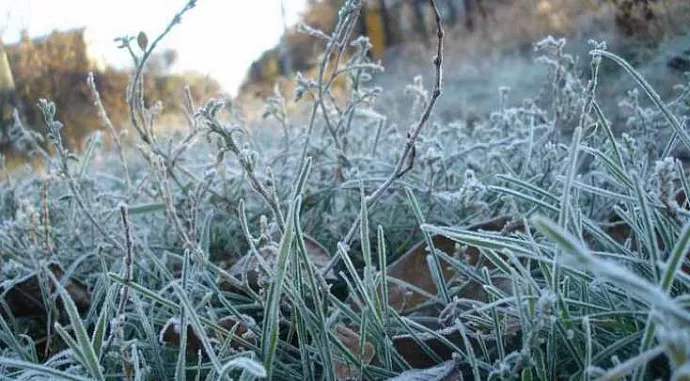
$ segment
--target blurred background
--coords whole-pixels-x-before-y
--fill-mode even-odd
[[[499,86],[512,87],[511,99],[516,102],[539,91],[545,71],[534,64],[533,43],[549,35],[568,38],[570,50],[587,60],[588,38],[606,40],[611,50],[635,64],[665,96],[671,96],[673,85],[684,81],[683,74],[690,69],[690,41],[688,34],[690,3],[686,0],[437,0],[447,28],[446,51],[445,94],[437,109],[437,116],[448,121],[476,118],[496,107]],[[126,88],[132,71],[131,55],[114,40],[120,36],[136,36],[143,31],[152,42],[187,1],[181,0],[60,1],[58,8],[52,0],[0,0],[0,150],[11,158],[21,154],[12,150],[13,111],[29,127],[43,133],[43,126],[36,105],[39,98],[51,98],[57,103],[59,119],[65,123],[65,137],[69,145],[77,149],[91,132],[102,128],[85,80],[92,71],[106,108],[117,129],[127,130]],[[161,101],[164,112],[160,127],[174,129],[183,125],[181,110],[183,86],[189,86],[197,103],[216,95],[232,101],[249,125],[262,125],[261,113],[265,99],[277,89],[288,101],[288,107],[299,115],[300,105],[292,101],[296,72],[312,77],[324,42],[297,30],[299,22],[329,33],[333,27],[343,0],[199,0],[195,6],[160,44],[148,64],[145,82],[148,103]],[[380,60],[388,70],[375,79],[387,90],[378,105],[405,113],[404,102],[400,102],[405,87],[419,73],[431,79],[434,26],[428,0],[363,0],[358,35],[368,36],[372,44],[371,59]],[[633,85],[622,78],[601,91],[614,93]]]

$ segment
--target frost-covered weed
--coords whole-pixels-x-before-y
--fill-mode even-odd
[[[442,90],[440,79],[414,78],[404,93],[412,102],[409,115],[392,117],[375,102],[382,91],[372,80],[383,68],[367,59],[368,40],[353,37],[361,1],[344,1],[333,34],[302,28],[326,45],[316,78],[297,74],[295,98],[313,107],[307,120],[288,114],[279,88],[267,101],[264,115],[279,122],[280,132],[249,130],[227,102],[214,98],[197,107],[187,89],[181,99],[190,127],[179,137],[160,134],[156,121],[160,105],[146,98],[141,85],[142,68],[158,41],[196,4],[191,0],[154,43],[132,46],[133,36],[119,39],[138,67],[127,94],[136,147],[122,146],[91,85],[96,107],[117,151],[104,153],[97,134],[80,152],[68,151],[61,140],[62,125],[50,100],[39,101],[48,131],[45,137],[16,122],[10,134],[18,148],[43,160],[45,174],[2,174],[0,244],[4,291],[31,273],[39,273],[39,297],[50,302],[40,323],[24,326],[3,304],[0,322],[0,376],[17,377],[167,379],[271,376],[276,379],[336,379],[340,365],[349,364],[367,379],[387,379],[410,369],[394,340],[405,335],[449,338],[435,343],[456,352],[441,371],[493,379],[615,376],[634,373],[637,380],[649,375],[682,379],[689,373],[687,280],[684,263],[690,240],[686,195],[690,189],[682,161],[673,158],[678,146],[687,142],[678,125],[686,126],[690,108],[690,84],[679,85],[677,99],[648,106],[644,97],[655,97],[638,77],[641,89],[624,94],[619,104],[622,117],[607,119],[596,96],[596,86],[607,86],[597,69],[613,56],[595,42],[589,73],[567,52],[564,39],[547,38],[534,45],[550,77],[539,94],[512,107],[510,88],[498,88],[496,110],[479,121],[442,123],[427,115]],[[427,261],[456,271],[450,279],[433,274],[440,295],[429,302],[433,308],[403,316],[383,306],[376,290],[385,278],[379,260],[389,264],[415,242],[436,233],[455,241],[456,251],[444,255],[429,247]],[[58,261],[69,275],[85,281],[92,297],[83,316],[55,304],[55,286],[45,270],[49,261]],[[365,362],[331,333],[340,322],[356,328],[362,340],[376,342],[374,362]],[[341,278],[333,284],[330,268],[318,267],[306,248],[305,233],[331,250],[331,266]],[[231,274],[230,266],[246,254],[259,274],[256,284]],[[502,216],[509,222],[494,231],[469,231],[464,226]],[[466,299],[462,291],[470,281],[487,292],[486,300]],[[485,259],[470,267],[472,250],[479,250]],[[345,82],[346,94],[333,91],[335,81]],[[81,321],[87,338],[78,327],[54,324]],[[345,289],[352,299],[344,304],[337,288]],[[664,353],[668,364],[653,359]],[[441,75],[441,60],[434,63]]]

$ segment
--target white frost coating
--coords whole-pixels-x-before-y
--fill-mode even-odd
[[[171,317],[162,328],[159,333],[159,337],[158,339],[160,343],[165,343],[164,337],[164,333],[168,330],[171,325],[174,333],[180,334],[181,323],[179,318],[177,317]]]

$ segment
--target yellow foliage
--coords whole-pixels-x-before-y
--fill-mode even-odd
[[[88,58],[84,29],[78,29],[73,31],[55,32],[41,39],[24,38],[18,44],[4,46],[15,85],[11,98],[0,99],[0,111],[7,109],[8,99],[15,99],[17,104],[9,107],[19,107],[23,117],[29,127],[40,130],[44,129],[41,115],[36,105],[39,98],[47,98],[56,102],[58,117],[65,124],[64,137],[70,146],[78,147],[84,137],[102,126],[93,106],[93,100],[86,83],[87,73],[94,69],[94,64]],[[218,83],[208,78],[174,75],[144,76],[146,95],[146,102],[150,104],[159,100],[163,103],[165,111],[175,111],[182,102],[182,89],[185,84],[190,85],[192,93],[198,102],[221,90]],[[94,72],[95,81],[105,107],[114,124],[119,128],[128,121],[127,104],[124,97],[130,77],[128,72],[111,69]],[[2,54],[0,54],[0,76],[2,72]]]
[[[387,46],[385,26],[383,20],[381,9],[377,6],[368,5],[364,10],[364,15],[367,35],[372,45],[371,54],[374,61],[382,59]]]
[[[14,90],[15,86],[13,78],[12,73],[4,48],[0,44],[0,92],[9,91]]]
[[[278,57],[275,55],[270,55],[264,62],[262,66],[261,75],[262,78],[270,81],[274,81],[277,76],[278,76],[280,68],[280,63]]]

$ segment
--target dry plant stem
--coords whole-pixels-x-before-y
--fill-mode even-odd
[[[300,164],[299,168],[303,168],[306,160],[307,154],[308,149],[311,143],[311,136],[313,132],[314,124],[316,116],[318,109],[318,105],[314,104],[312,107],[312,111],[310,117],[310,122],[307,130],[301,157]]]
[[[177,161],[191,146],[193,141],[197,137],[199,130],[197,126],[196,121],[193,116],[195,108],[190,88],[186,85],[183,90],[184,100],[184,106],[185,116],[189,125],[190,131],[178,145],[178,147],[174,150],[170,160],[171,164],[171,167],[174,167]]]
[[[344,120],[342,115],[346,114],[357,106],[359,102],[363,102],[369,94],[365,94],[359,101],[349,105],[348,110],[342,111],[338,106],[337,102],[331,92],[331,87],[336,78],[341,75],[351,71],[370,66],[372,64],[365,64],[349,66],[344,68],[338,69],[339,64],[348,45],[347,42],[354,31],[360,8],[358,7],[348,14],[337,26],[326,48],[323,60],[321,63],[318,78],[319,88],[315,100],[310,118],[310,122],[300,162],[300,168],[302,168],[306,159],[307,151],[309,147],[317,112],[321,108],[327,128],[333,137],[333,141],[329,143],[320,150],[322,154],[331,144],[335,144],[336,148],[340,149],[340,143],[337,138],[338,132]],[[322,96],[327,95],[331,103],[341,117],[336,127],[333,128]],[[325,72],[329,62],[329,57],[333,54],[333,50],[337,45],[339,48],[337,54],[332,64],[333,68],[328,80],[325,85],[323,84]],[[344,35],[342,31],[345,27],[348,28]]]
[[[145,65],[152,53],[160,42],[172,29],[176,24],[180,23],[182,16],[196,6],[196,0],[189,0],[185,5],[183,9],[176,14],[166,28],[146,49],[140,61],[127,41],[126,47],[130,53],[137,68],[133,79],[128,90],[127,99],[129,107],[130,121],[139,134],[141,138],[149,147],[154,153],[163,158],[166,170],[171,179],[186,193],[185,189],[174,172],[174,165],[178,157],[171,159],[167,154],[157,147],[153,133],[153,124],[154,116],[146,113],[146,108],[144,98],[144,92],[143,73]],[[178,149],[176,151],[181,154],[184,150]],[[189,96],[188,91],[185,91],[185,97]],[[190,105],[189,99],[185,99]]]
[[[285,220],[282,214],[278,200],[264,187],[257,177],[255,171],[243,160],[238,160],[247,176],[247,178],[253,190],[259,194],[259,195],[271,210],[279,226],[281,233],[284,229],[285,225]],[[206,123],[211,131],[221,136],[232,153],[239,159],[242,155],[237,148],[232,136],[231,137],[232,132],[225,130],[218,120],[213,117],[206,117]]]
[[[102,103],[100,95],[96,87],[93,72],[89,72],[87,79],[88,86],[90,90],[100,119],[103,124],[108,130],[112,138],[122,166],[126,190],[129,191],[131,184],[127,163],[125,158],[121,140],[119,135],[115,129]]]
[[[160,188],[168,216],[173,220],[173,225],[178,234],[183,241],[186,249],[192,250],[196,247],[191,240],[184,227],[177,215],[172,194],[169,183],[165,177],[165,173],[162,173],[162,176],[155,172],[154,172],[159,188]]]
[[[351,71],[353,67],[347,67],[340,70],[338,68],[340,62],[347,47],[351,36],[355,29],[357,19],[359,18],[361,3],[360,6],[353,10],[351,12],[347,17],[344,26],[347,27],[347,31],[342,36],[338,44],[339,48],[332,65],[333,69],[325,86],[320,87],[329,97],[335,108],[341,113],[330,89],[334,81],[341,73]],[[325,115],[326,111],[321,102],[322,109]],[[322,76],[319,80],[323,80]],[[322,96],[318,99],[322,100]]]
[[[284,133],[285,145],[285,156],[289,158],[290,150],[290,120],[288,115],[287,107],[285,101],[282,97],[281,100],[281,114],[280,122]]]
[[[87,207],[86,203],[80,194],[76,181],[70,172],[67,162],[68,162],[68,157],[66,157],[66,152],[61,142],[54,142],[59,159],[59,170],[66,179],[71,192],[79,207],[83,212],[96,230],[105,238],[107,242],[114,246],[118,251],[124,251],[124,247],[104,229],[103,225],[99,223]],[[44,115],[44,121],[50,130],[50,126],[53,121],[46,119]]]
[[[280,50],[283,57],[286,57],[285,68],[286,73],[292,73],[292,58],[290,54],[290,49],[287,38],[284,38],[280,45]],[[283,24],[283,32],[284,36],[288,36],[289,30],[287,19],[285,0],[280,0],[280,4],[281,20]]]
[[[66,173],[65,174],[68,178],[68,184],[77,203],[96,230],[105,238],[107,242],[114,246],[117,250],[122,251],[124,250],[123,246],[118,241],[105,231],[104,227],[100,224],[90,212],[86,206],[86,204],[77,188],[76,181],[70,174]]]
[[[356,21],[359,12],[359,8],[350,11],[337,26],[326,47],[323,58],[319,67],[318,76],[318,87],[316,99],[313,108],[308,131],[307,141],[305,145],[305,151],[301,165],[302,165],[306,156],[306,150],[309,144],[309,139],[315,123],[317,110],[321,109],[327,128],[332,137],[337,148],[340,149],[340,142],[328,116],[328,110],[324,102],[324,96],[328,91],[328,87],[332,81],[333,75],[329,81],[328,85],[324,85],[326,69],[331,61],[330,58],[336,47],[340,47],[335,63],[337,65],[347,44],[345,42],[354,29],[348,27],[355,22],[351,22],[353,16]]]
[[[343,115],[347,115],[347,118],[341,117],[335,129],[336,133],[340,132],[341,127],[345,126],[343,134],[349,131],[356,108],[362,104],[362,103],[366,102],[368,98],[375,98],[378,94],[378,89],[372,89],[365,92],[360,96],[352,99],[350,104],[348,106],[342,113]]]
[[[178,146],[174,151],[170,160],[170,167],[174,167],[177,162],[180,158],[191,146],[194,140],[198,134],[198,130],[193,130],[186,135]]]
[[[443,75],[443,51],[444,33],[441,15],[435,0],[429,0],[430,4],[434,11],[437,28],[437,46],[436,57],[434,58],[435,74],[435,82],[433,92],[431,97],[418,121],[408,133],[407,140],[403,152],[397,162],[394,170],[384,183],[369,196],[367,200],[367,208],[373,207],[376,203],[391,186],[400,178],[411,169],[414,163],[414,149],[416,141],[428,121],[435,106],[437,99],[442,95]],[[341,242],[348,245],[355,235],[360,223],[360,217],[357,217],[347,234]],[[340,256],[337,252],[321,272],[326,275],[340,260]]]
[[[47,180],[43,180],[41,189],[42,211],[42,217],[43,221],[44,235],[46,254],[47,257],[51,257],[53,253],[52,247],[50,239],[50,228],[49,207],[47,193]]]
[[[139,133],[144,141],[148,144],[153,143],[152,138],[143,128],[137,119],[137,111],[141,120],[146,120],[142,114],[143,108],[143,98],[144,94],[142,77],[145,64],[150,57],[152,53],[163,38],[171,31],[174,26],[180,22],[182,16],[196,5],[196,0],[190,0],[181,11],[176,14],[166,28],[148,47],[139,63],[132,83],[128,101],[130,105],[130,119],[135,128]],[[134,106],[139,103],[139,108]],[[139,91],[135,90],[139,87]]]
[[[194,226],[187,231],[187,230],[178,216],[175,206],[170,185],[166,177],[167,172],[164,167],[164,163],[159,162],[158,165],[161,171],[154,171],[154,175],[162,194],[166,212],[168,216],[173,222],[173,226],[178,234],[184,245],[185,249],[194,254],[196,259],[205,264],[207,260],[206,253],[204,253],[198,245],[196,240]],[[160,158],[158,159],[162,161],[164,159]]]
[[[133,269],[133,241],[131,231],[127,206],[121,204],[120,208],[120,212],[125,234],[126,250],[124,260],[124,277],[125,283],[121,289],[120,302],[118,309],[118,313],[124,313],[124,309],[129,297],[129,283],[131,282]]]
[[[20,118],[18,109],[15,108],[12,113],[13,117],[13,121],[15,125],[19,126],[22,133],[22,137],[26,139],[31,145],[33,150],[39,154],[45,161],[47,166],[52,166],[53,164],[51,156],[47,153],[45,149],[38,143],[34,137],[27,133],[26,129],[22,123]]]
[[[330,92],[324,85],[324,81],[325,71],[329,65],[333,50],[336,46],[341,45],[337,57],[337,61],[333,63],[335,65],[334,71],[337,67],[337,64],[344,49],[345,44],[341,42],[340,44],[335,39],[338,37],[334,37],[329,44],[319,69],[318,80],[318,94],[315,105],[320,108],[327,128],[332,137],[337,148],[340,149],[341,145],[338,139],[337,134],[328,115],[329,111],[325,103],[324,96],[328,94],[331,99]],[[344,41],[347,36],[346,34],[343,38]],[[332,100],[332,104],[336,104],[336,102]]]
[[[342,75],[351,71],[360,70],[371,69],[375,69],[379,67],[379,65],[375,65],[371,63],[361,63],[357,64],[353,64],[349,66],[335,70],[332,74],[330,79],[326,86],[329,89],[332,83],[338,76]]]
[[[189,86],[185,86],[183,89],[184,109],[186,118],[191,129],[196,129],[196,123],[194,119],[194,114],[196,109]]]

